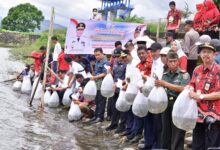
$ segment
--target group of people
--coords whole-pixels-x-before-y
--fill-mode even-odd
[[[186,88],[190,90],[190,97],[197,102],[199,113],[198,120],[193,133],[192,150],[205,150],[212,147],[220,147],[220,64],[220,43],[219,38],[212,37],[212,31],[201,32],[200,27],[198,32],[197,21],[187,20],[184,25],[185,35],[183,42],[176,40],[181,18],[175,7],[175,2],[170,2],[171,11],[169,12],[167,20],[166,45],[163,45],[150,39],[148,30],[135,39],[129,40],[124,46],[120,41],[116,41],[114,49],[111,56],[105,55],[102,48],[94,48],[94,55],[75,55],[65,54],[56,36],[51,38],[54,44],[54,51],[49,57],[49,67],[46,78],[48,90],[57,91],[60,99],[60,105],[62,105],[62,97],[67,89],[72,89],[70,96],[71,100],[80,107],[83,114],[83,123],[90,125],[105,121],[109,121],[109,126],[104,130],[109,131],[113,131],[123,137],[126,137],[126,141],[132,143],[138,143],[138,148],[142,150],[155,149],[184,150],[184,145],[185,131],[178,128],[172,123],[172,112],[175,101],[180,93]],[[137,68],[141,74],[143,82],[147,82],[149,77],[155,78],[155,86],[164,87],[168,98],[168,107],[163,113],[157,114],[148,113],[145,117],[139,117],[133,114],[132,107],[126,112],[121,112],[116,109],[116,103],[119,96],[120,90],[126,91],[129,83],[139,87],[139,92],[142,92],[143,85],[139,85],[136,79],[133,75],[132,68]],[[34,51],[30,57],[34,58],[34,68],[35,76],[43,77],[43,71],[46,53],[46,49],[43,45],[38,53]],[[112,74],[114,81],[115,94],[107,100],[101,93],[101,85],[104,78],[108,73]],[[90,80],[94,80],[97,88],[97,93],[94,101],[87,100],[83,94],[83,89]],[[206,0],[202,5],[206,15],[208,14],[209,8],[211,1]],[[219,13],[216,21],[208,22],[210,26],[213,22],[219,22]],[[21,75],[27,75],[29,72],[25,72]],[[212,9],[215,9],[214,5],[211,5]],[[108,114],[105,116],[106,108]],[[140,32],[138,29],[134,32]],[[202,17],[210,17],[211,15]],[[141,36],[146,38],[139,38]],[[199,55],[201,59],[199,62]]]

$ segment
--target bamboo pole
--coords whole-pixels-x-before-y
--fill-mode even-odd
[[[55,10],[53,6],[52,9],[50,22],[50,26],[48,36],[47,49],[46,56],[45,60],[46,59],[44,68],[44,72],[43,85],[43,89],[45,89],[46,84],[46,80],[47,70],[49,57],[51,44],[51,39],[53,34],[53,30],[55,15]],[[41,102],[40,106],[43,110],[44,108],[44,91],[41,98]]]
[[[160,27],[161,22],[161,18],[159,18],[157,28],[156,39],[157,43],[159,41]]]

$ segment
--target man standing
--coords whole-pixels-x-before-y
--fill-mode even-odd
[[[194,69],[193,75],[188,87],[191,91],[190,93],[190,97],[197,101],[199,113],[196,126],[193,131],[193,139],[192,150],[205,150],[211,148],[216,148],[220,146],[220,89],[220,66],[214,62],[214,59],[216,54],[216,50],[213,45],[207,43],[199,46],[198,50],[200,54],[203,63]]]
[[[52,68],[55,73],[57,73],[58,67],[58,57],[59,55],[62,51],[61,45],[58,40],[57,37],[53,36],[51,39],[52,39],[53,44],[55,44],[54,48],[53,57],[53,61]]]
[[[125,121],[126,121],[125,117],[123,117],[121,116],[125,113],[121,112],[120,112],[116,109],[115,105],[119,95],[120,90],[117,86],[115,92],[115,93],[113,97],[112,97],[107,101],[109,102],[108,105],[111,116],[111,123],[106,129],[106,131],[109,131],[117,128],[117,133],[123,132],[125,129]],[[112,73],[115,84],[120,80],[122,80],[122,82],[125,78],[126,65],[125,62],[122,61],[121,54],[121,49],[116,48],[113,53],[114,61],[115,61],[112,69]],[[122,118],[120,122],[118,125],[120,117]]]
[[[179,65],[178,54],[173,51],[169,51],[167,55],[167,59],[168,71],[163,74],[162,80],[156,80],[155,83],[156,86],[161,86],[165,88],[168,96],[168,106],[166,110],[162,113],[162,139],[161,148],[165,149],[174,150],[183,150],[184,148],[184,141],[185,131],[182,130],[177,128],[172,122],[172,112],[175,101],[179,94],[184,88],[185,85],[189,82],[190,78],[189,74],[180,70]]]
[[[102,20],[100,14],[99,16],[97,8],[93,8],[92,12],[93,14],[92,13],[92,18],[89,19],[91,20],[98,21]]]
[[[168,31],[173,33],[174,35],[174,39],[178,38],[177,37],[177,33],[178,34],[181,21],[181,13],[180,11],[176,9],[176,3],[173,1],[172,0],[169,4],[171,10],[168,13],[166,22],[165,31]]]
[[[105,56],[104,56],[102,48],[96,48],[94,51],[95,59],[96,57],[96,62],[95,66],[94,75],[90,77],[91,80],[95,80],[97,88],[97,94],[95,100],[96,107],[95,112],[95,116],[89,121],[92,121],[92,123],[102,122],[104,120],[104,116],[106,104],[106,98],[101,95],[101,86],[103,79],[106,75],[107,73],[107,69],[106,71],[105,65],[108,65],[108,62]]]
[[[184,28],[186,33],[184,39],[184,51],[188,57],[187,70],[190,75],[192,75],[193,71],[197,64],[198,55],[197,54],[197,46],[194,44],[198,41],[199,37],[199,33],[198,32],[194,30],[193,25],[193,21],[189,20],[188,19],[185,23],[185,24]]]

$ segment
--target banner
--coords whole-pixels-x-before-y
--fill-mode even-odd
[[[87,20],[80,20],[70,19],[69,27],[68,27],[66,36],[65,47],[65,53],[70,54],[92,54],[94,53],[94,49],[100,47],[102,48],[105,54],[111,54],[113,50],[115,47],[114,45],[116,41],[121,41],[123,45],[129,40],[135,39],[134,38],[134,31],[137,30],[141,31],[142,34],[144,32],[142,31],[146,28],[144,24],[131,23],[117,22],[99,21]]]

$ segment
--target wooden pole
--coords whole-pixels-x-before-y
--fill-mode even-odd
[[[157,28],[156,40],[158,43],[159,39],[160,30],[161,18],[159,18]]]
[[[47,49],[46,56],[45,60],[46,59],[44,68],[44,72],[43,85],[43,89],[45,89],[46,84],[46,80],[47,70],[49,57],[51,44],[51,39],[53,34],[53,30],[55,15],[55,10],[53,6],[52,9],[50,22],[50,26],[48,36]],[[41,103],[40,105],[43,110],[44,108],[44,92],[41,93],[43,93],[41,99]]]

